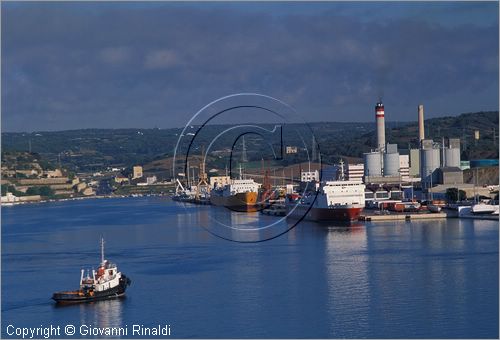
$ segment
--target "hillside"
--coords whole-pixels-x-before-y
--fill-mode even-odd
[[[462,159],[466,160],[484,158],[498,158],[499,152],[498,138],[499,120],[499,114],[496,110],[495,112],[488,112],[466,113],[459,116],[436,118],[425,120],[425,128],[426,138],[431,137],[437,141],[444,137],[461,138]],[[400,128],[395,128],[390,131],[391,136],[387,139],[397,141],[399,147],[405,148],[409,144],[416,148],[416,137],[418,134],[418,125],[416,121]],[[479,130],[480,138],[476,141],[474,138],[474,131]]]
[[[97,171],[107,167],[129,167],[135,164],[144,164],[171,157],[181,129],[154,129],[91,129],[50,132],[16,133],[2,133],[2,151],[31,151],[40,155],[44,160],[57,164],[61,162],[62,166],[74,171]],[[434,118],[425,121],[426,137],[439,140],[443,137],[457,137],[462,139],[462,159],[489,158],[498,158],[498,112],[477,112],[451,117]],[[374,122],[362,123],[345,123],[326,122],[308,124],[319,144],[324,163],[336,162],[339,156],[360,160],[364,152],[370,151],[375,144]],[[416,122],[404,123],[386,122],[386,140],[391,143],[397,143],[400,148],[416,147],[418,135]],[[291,125],[283,127],[283,136],[285,144],[299,146],[299,152],[293,157],[289,157],[286,165],[308,160],[306,153],[300,149],[306,143],[310,145],[312,140],[303,140],[293,131],[306,128],[302,126]],[[262,142],[250,136],[247,140],[248,156],[251,161],[259,161],[266,152]],[[198,136],[201,144],[208,145],[213,138],[228,126],[210,125],[204,128],[203,133]],[[212,146],[214,151],[231,147],[234,136],[228,133]],[[214,166],[219,166],[222,158],[213,156]],[[480,140],[474,141],[474,130],[479,130]],[[191,127],[187,133],[195,133],[198,127]],[[267,124],[263,126],[270,129],[272,125]]]

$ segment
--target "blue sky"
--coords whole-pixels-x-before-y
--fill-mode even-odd
[[[498,110],[498,2],[294,2],[290,3],[238,2],[195,3],[167,2],[8,3],[2,2],[2,131],[34,131],[85,128],[182,127],[198,109],[217,98],[237,92],[255,92],[273,96],[290,104],[308,121],[372,121],[374,102],[381,96],[386,107],[386,119],[396,121],[416,120],[416,105],[424,103],[427,118],[483,110]]]

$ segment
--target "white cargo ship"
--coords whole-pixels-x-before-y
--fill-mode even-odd
[[[292,196],[288,196],[286,202],[287,212],[287,216],[293,218],[302,218],[314,221],[349,221],[356,220],[359,216],[365,205],[365,185],[358,181],[345,181],[341,174],[340,180],[321,183],[317,192],[311,192],[306,194],[302,197],[295,198]],[[341,173],[343,173],[343,162],[341,162]]]

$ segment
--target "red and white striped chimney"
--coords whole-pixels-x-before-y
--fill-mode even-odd
[[[385,150],[385,127],[384,106],[382,102],[378,102],[375,107],[376,120],[377,136],[377,146],[378,150],[383,151]]]

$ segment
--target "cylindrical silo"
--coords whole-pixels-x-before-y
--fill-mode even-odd
[[[365,153],[364,156],[364,175],[372,177],[373,176],[381,176],[382,174],[382,162],[381,153],[377,152],[372,152],[370,153]]]
[[[399,158],[399,153],[385,153],[383,157],[384,163],[383,161],[384,167],[384,176],[398,176],[399,174],[400,165]]]
[[[420,168],[421,168],[420,172],[422,183],[429,184],[423,186],[428,187],[432,180],[433,184],[436,180],[434,176],[431,180],[431,177],[436,169],[439,168],[440,162],[440,154],[439,149],[429,148],[431,149],[420,149]]]
[[[460,167],[460,149],[456,148],[449,148],[445,149],[445,162],[444,162],[446,167]]]

